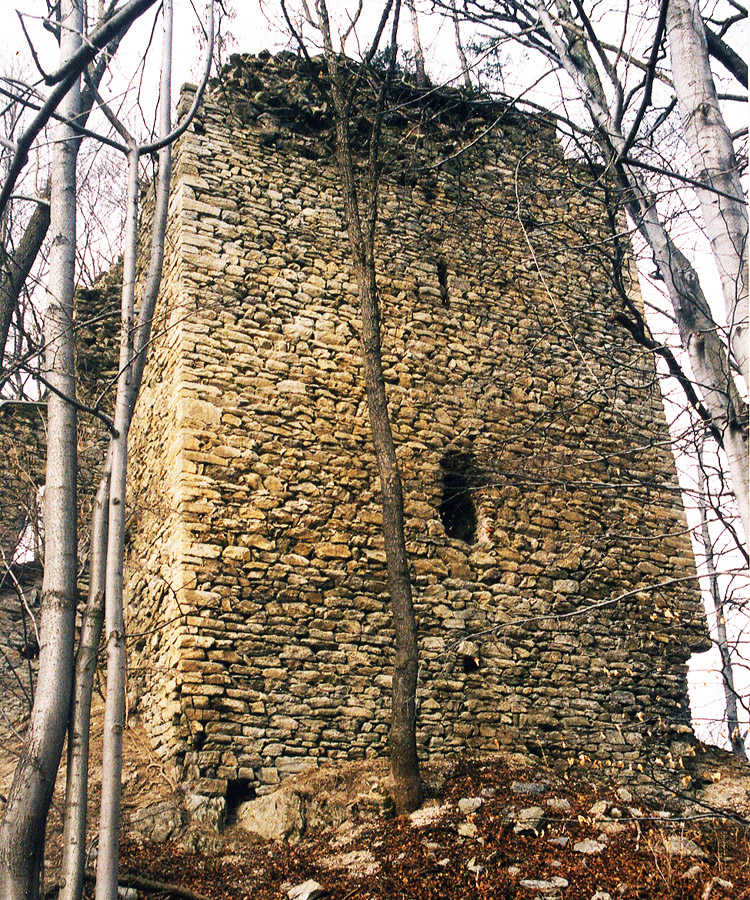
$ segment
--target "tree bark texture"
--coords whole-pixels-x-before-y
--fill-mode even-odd
[[[651,249],[660,276],[664,282],[679,330],[682,345],[688,356],[694,380],[702,396],[716,432],[720,434],[743,527],[746,546],[750,530],[750,478],[748,466],[747,430],[743,424],[744,404],[733,381],[726,347],[722,341],[694,268],[672,241],[658,213],[654,198],[633,167],[625,162],[626,139],[606,103],[606,97],[595,65],[584,42],[577,37],[567,0],[555,0],[559,20],[568,27],[559,29],[541,0],[535,0],[535,9],[560,62],[578,88],[595,126],[597,139],[605,157],[617,156],[614,172],[624,196],[628,198],[627,209],[638,230]]]
[[[460,30],[460,23],[456,4],[456,0],[450,0],[454,30],[456,50],[460,61],[463,79],[465,88],[471,89],[472,85],[468,61],[463,46]]]
[[[693,0],[670,0],[666,20],[673,79],[693,168],[693,177],[707,187],[696,189],[702,212],[704,226],[720,276],[732,356],[744,378],[746,386],[750,385],[750,345],[748,338],[748,213],[740,179],[740,165],[735,155],[731,135],[721,112],[711,69],[704,25],[698,6]]]
[[[347,117],[339,98],[336,121],[337,155],[348,233],[358,288],[361,322],[360,336],[368,407],[374,450],[381,482],[384,543],[394,631],[395,655],[392,688],[391,724],[389,742],[391,769],[395,789],[398,813],[409,812],[421,806],[422,792],[416,744],[416,696],[418,676],[418,651],[416,619],[413,604],[404,533],[403,490],[390,421],[382,364],[379,303],[377,291],[374,252],[375,209],[371,209],[366,234],[360,216]],[[368,203],[376,204],[375,185]]]
[[[404,533],[404,514],[402,485],[389,416],[383,371],[378,302],[374,266],[368,266],[366,271],[358,270],[361,325],[361,343],[369,414],[374,448],[381,482],[384,540],[395,641],[395,655],[392,682],[392,705],[389,743],[391,770],[396,788],[396,805],[399,812],[409,812],[420,807],[422,800],[422,788],[419,773],[416,743],[416,697],[418,677],[418,651],[416,617],[414,612]]]
[[[406,4],[410,14],[412,33],[412,38],[414,53],[416,78],[417,84],[421,87],[426,87],[428,83],[425,66],[424,54],[421,41],[418,16],[415,5],[415,0],[406,0]]]
[[[699,479],[698,500],[701,528],[701,540],[703,547],[709,584],[709,592],[716,624],[716,641],[722,661],[721,670],[726,707],[726,720],[730,744],[733,754],[747,762],[747,755],[739,724],[737,705],[737,692],[735,687],[733,668],[726,625],[725,611],[714,560],[713,542],[711,537],[707,513],[709,503],[707,489],[707,482],[703,460],[703,447],[698,444],[698,475]]]
[[[65,123],[56,128],[51,176],[49,304],[45,324],[46,352],[45,356],[46,378],[60,394],[51,391],[48,402],[48,445],[45,494],[45,565],[40,618],[40,651],[37,689],[23,752],[15,773],[0,834],[0,894],[4,900],[37,900],[44,849],[44,828],[64,742],[71,696],[75,631],[77,558],[76,527],[77,424],[75,407],[62,398],[75,396],[73,341],[73,302],[75,267],[76,136]],[[78,0],[63,0],[61,7],[61,64],[65,64],[80,46],[83,22]],[[76,118],[81,100],[77,80],[66,94],[59,111],[67,120]]]
[[[125,722],[126,674],[123,574],[126,505],[128,434],[144,368],[153,315],[162,273],[171,164],[171,146],[167,143],[159,150],[159,168],[147,281],[139,319],[135,321],[135,294],[139,188],[138,181],[139,149],[133,145],[128,155],[129,174],[123,267],[120,356],[114,419],[115,431],[110,441],[111,474],[108,517],[105,626],[107,639],[107,690],[104,729],[103,773],[96,888],[96,900],[117,900],[121,803],[122,737]],[[164,16],[159,118],[159,139],[168,139],[170,134],[171,61],[172,49],[172,1],[164,0],[163,11]],[[209,59],[199,97],[209,72],[213,33],[213,11],[211,7],[210,18]]]
[[[126,212],[121,315],[120,352],[114,420],[115,433],[110,439],[111,473],[109,500],[105,598],[105,624],[107,655],[107,680],[102,771],[102,784],[96,890],[96,900],[117,900],[117,887],[121,802],[122,748],[125,712],[126,672],[123,590],[123,573],[127,468],[127,439],[131,419],[130,402],[135,327],[135,293],[138,205],[138,150],[133,148],[128,157],[128,191]]]
[[[0,387],[6,378],[3,363],[7,341],[13,315],[18,306],[20,295],[29,273],[45,239],[50,224],[49,191],[47,188],[40,199],[29,220],[16,250],[12,254],[5,249],[0,267]]]
[[[60,900],[78,900],[82,895],[85,871],[85,847],[87,815],[89,746],[91,700],[104,614],[106,559],[110,473],[108,463],[99,484],[94,504],[90,540],[89,591],[83,618],[76,657],[73,687],[73,701],[68,731],[65,808],[60,885]]]
[[[638,228],[648,241],[660,274],[665,282],[677,323],[682,345],[687,354],[691,370],[713,424],[721,436],[731,480],[732,490],[737,501],[746,544],[750,530],[750,473],[748,469],[748,435],[742,421],[744,400],[740,397],[730,372],[726,346],[721,340],[696,273],[687,258],[675,247],[658,218],[652,205],[633,203],[628,207]]]

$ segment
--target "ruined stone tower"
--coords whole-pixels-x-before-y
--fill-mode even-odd
[[[378,243],[383,343],[391,413],[405,487],[407,539],[420,634],[419,743],[422,756],[523,746],[562,763],[579,757],[626,768],[653,759],[689,728],[685,662],[707,641],[653,361],[615,320],[624,304],[612,285],[613,228],[596,174],[562,156],[551,122],[451,90],[426,92],[402,86],[393,102],[386,126]],[[129,575],[132,707],[142,716],[160,753],[173,760],[197,793],[219,796],[233,783],[266,789],[284,776],[330,758],[355,758],[383,752],[388,728],[391,639],[376,468],[371,450],[357,335],[357,302],[334,163],[330,112],[293,56],[235,58],[176,149],[165,281],[153,353],[133,429]]]

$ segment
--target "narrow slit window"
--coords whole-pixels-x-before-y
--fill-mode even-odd
[[[441,301],[444,305],[448,305],[449,300],[448,287],[448,271],[446,263],[440,259],[437,263],[437,274],[440,290]]]
[[[441,462],[442,474],[442,495],[439,512],[442,523],[449,537],[471,543],[475,540],[477,525],[477,518],[472,495],[470,473],[472,468],[469,453],[448,452]]]

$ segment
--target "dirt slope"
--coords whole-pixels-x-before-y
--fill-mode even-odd
[[[175,883],[214,900],[285,898],[298,886],[313,879],[330,900],[381,900],[457,898],[563,898],[567,900],[689,900],[739,900],[750,895],[749,835],[745,823],[694,804],[685,805],[676,797],[655,803],[638,796],[638,790],[583,777],[560,779],[541,767],[531,767],[514,760],[473,761],[465,759],[428,772],[431,796],[424,808],[410,817],[387,819],[367,809],[334,827],[306,833],[293,845],[256,840],[232,826],[224,833],[220,852],[195,854],[176,846],[134,840],[126,841],[122,856],[123,873]],[[736,777],[732,795],[742,809],[747,809],[747,776],[743,773],[744,787]],[[317,772],[316,797],[325,801],[325,779]],[[706,773],[720,771],[715,756],[703,760]],[[310,793],[303,776],[296,791]],[[341,778],[334,778],[336,792],[341,790]],[[383,770],[375,766],[371,769],[376,778]]]

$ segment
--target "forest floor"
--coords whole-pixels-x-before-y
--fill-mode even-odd
[[[179,786],[152,752],[139,722],[131,721],[126,729],[120,900],[354,900],[538,900],[750,900],[750,768],[714,747],[698,752],[687,796],[654,789],[643,776],[614,780],[603,771],[578,768],[561,777],[537,760],[515,756],[451,760],[425,767],[426,799],[422,808],[410,816],[387,816],[387,766],[384,760],[329,765],[285,781],[279,796],[292,793],[308,804],[307,825],[295,843],[261,840],[232,823],[219,835],[209,829],[186,831]],[[64,779],[61,772],[47,831],[46,897],[54,897],[60,854]],[[90,793],[89,872],[94,873],[102,730],[100,702],[96,703],[92,738],[92,785]],[[0,760],[0,800],[6,796],[15,760],[5,735]]]
[[[145,884],[144,879],[169,883],[211,900],[277,900],[283,898],[346,900],[415,900],[535,898],[570,900],[737,900],[750,897],[750,830],[748,820],[748,778],[734,783],[715,755],[706,755],[707,781],[725,776],[724,793],[713,794],[713,800],[730,800],[742,815],[720,815],[709,807],[662,794],[658,803],[645,801],[636,788],[619,786],[601,777],[557,777],[544,767],[507,759],[455,761],[427,771],[428,797],[423,808],[410,816],[387,818],[367,812],[320,831],[309,830],[294,844],[255,839],[235,826],[227,828],[218,852],[190,853],[176,845],[125,839],[122,850],[123,884]]]

